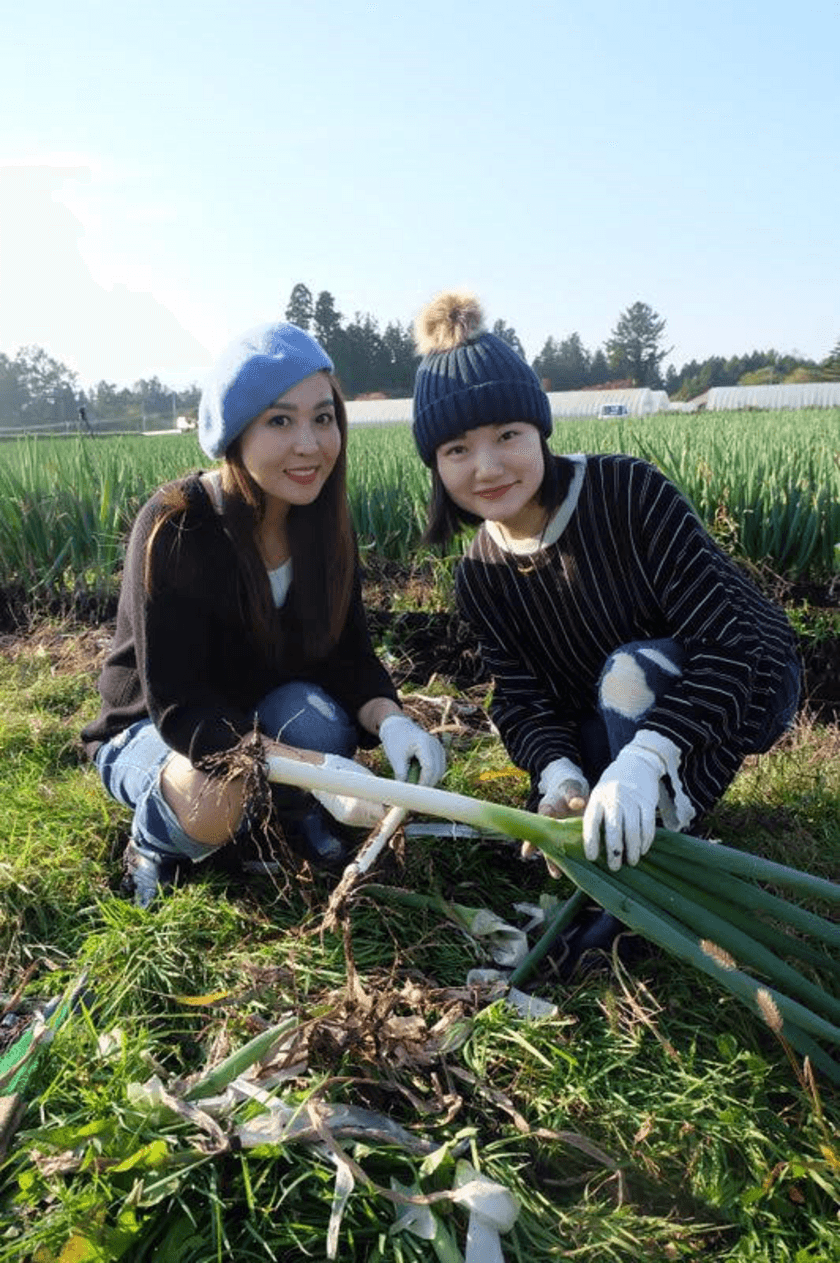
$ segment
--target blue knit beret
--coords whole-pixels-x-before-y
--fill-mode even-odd
[[[278,398],[311,374],[323,370],[333,372],[333,363],[321,346],[306,332],[292,323],[264,324],[250,330],[235,340],[221,353],[204,384],[199,407],[198,439],[204,452],[213,459],[221,457],[251,421]]]
[[[426,308],[415,323],[415,340],[424,357],[416,373],[413,403],[413,432],[419,453],[426,466],[433,466],[437,447],[460,434],[481,426],[517,421],[533,423],[546,439],[552,432],[552,417],[549,402],[534,371],[505,340],[481,328],[482,311],[472,295],[445,291]]]

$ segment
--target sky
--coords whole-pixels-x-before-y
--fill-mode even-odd
[[[0,0],[4,36],[0,50],[0,353],[35,343],[78,373],[82,388],[103,380],[124,386],[154,375],[177,390],[198,381],[227,342],[255,324],[283,317],[294,284],[330,292],[346,321],[359,312],[406,326],[442,288],[466,288],[478,295],[490,326],[499,318],[515,329],[529,358],[576,331],[590,352],[605,344],[623,311],[640,300],[666,320],[664,365],[768,349],[821,361],[840,340],[840,3],[817,0],[797,8],[777,0],[576,0],[483,0],[482,4],[257,0],[148,0],[136,6],[105,0],[40,0],[36,6]]]

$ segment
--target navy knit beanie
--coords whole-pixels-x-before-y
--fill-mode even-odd
[[[204,452],[213,459],[222,457],[230,445],[250,422],[278,398],[307,377],[318,371],[333,372],[333,363],[320,344],[306,332],[292,323],[264,324],[250,330],[231,343],[220,355],[204,384],[199,407],[198,439]]]
[[[474,296],[452,291],[439,294],[416,319],[414,329],[418,350],[425,356],[417,370],[413,403],[413,431],[419,453],[426,466],[433,466],[437,447],[460,434],[481,426],[517,421],[533,423],[546,439],[553,429],[549,402],[534,371],[506,341],[482,328],[482,311]]]

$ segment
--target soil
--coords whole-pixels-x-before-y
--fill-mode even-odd
[[[380,562],[366,569],[364,596],[372,635],[397,684],[425,688],[436,679],[464,693],[482,691],[477,687],[488,683],[472,634],[455,612],[427,608],[436,600],[433,576],[397,563]],[[63,617],[28,619],[22,594],[0,590],[0,652],[11,658],[35,647],[49,654],[56,671],[89,671],[94,680],[113,633],[114,602],[78,602],[70,617],[62,610]],[[826,723],[840,723],[840,633],[840,582],[822,585],[786,583],[772,576],[761,581],[768,595],[789,609],[805,608],[814,633],[798,636],[804,669],[803,703],[814,719]]]

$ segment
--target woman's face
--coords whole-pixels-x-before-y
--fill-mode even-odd
[[[539,431],[534,424],[518,423],[479,426],[442,444],[436,449],[437,471],[449,496],[461,508],[481,518],[500,522],[512,538],[531,538],[537,536],[544,525],[545,511],[536,498],[543,481],[545,470]]]
[[[335,466],[342,444],[329,377],[323,372],[318,372],[303,379],[250,422],[242,434],[240,449],[242,464],[267,498],[268,504],[284,515],[291,505],[308,505],[317,498]]]

